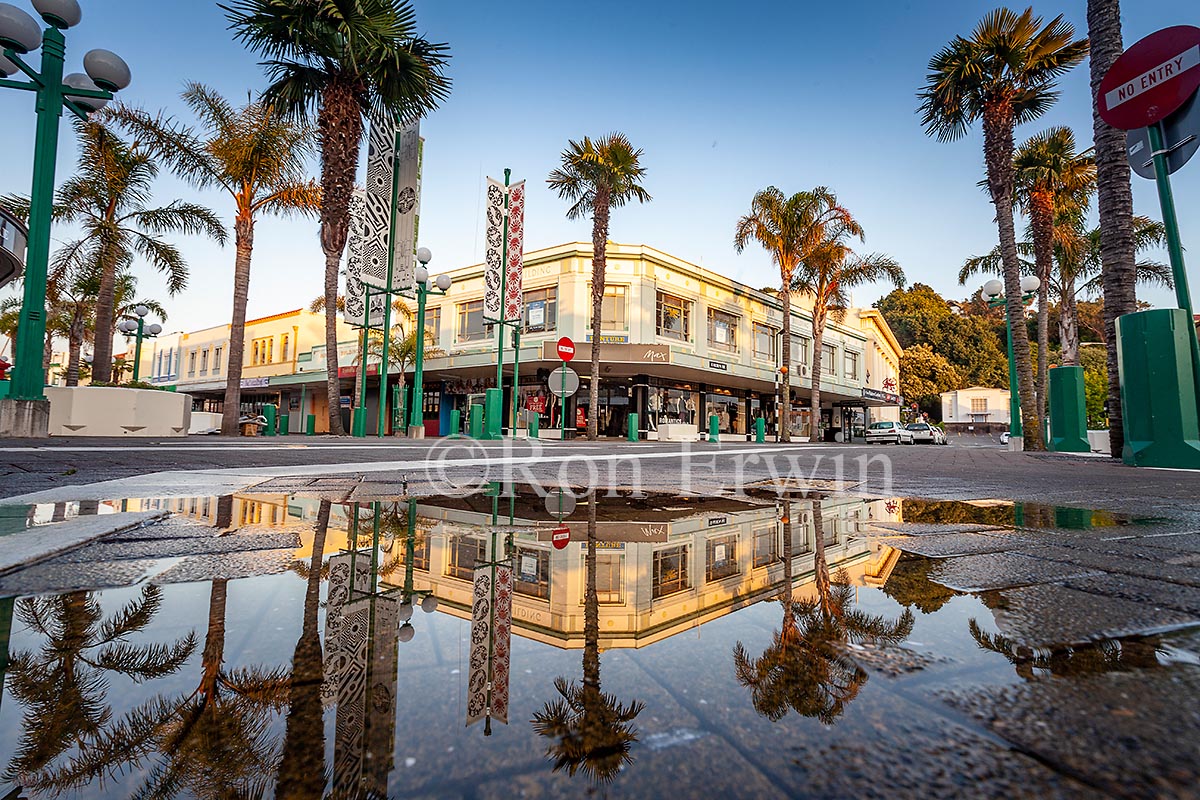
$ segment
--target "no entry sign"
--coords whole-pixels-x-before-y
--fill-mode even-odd
[[[1118,129],[1131,130],[1155,124],[1181,107],[1200,86],[1200,28],[1189,26],[1174,26],[1149,35],[1128,48],[1114,63],[1102,80],[1096,100],[1100,116],[1109,124]]]
[[[565,548],[568,544],[570,540],[570,529],[566,526],[561,526],[554,529],[552,533],[552,543],[554,548],[560,550]]]
[[[557,341],[557,353],[559,358],[565,362],[569,362],[574,358],[576,350],[573,340],[564,336]]]

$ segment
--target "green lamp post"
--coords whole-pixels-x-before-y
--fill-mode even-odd
[[[993,279],[986,282],[982,288],[982,294],[989,306],[1004,308],[1007,331],[1007,351],[1009,372],[1010,412],[1009,447],[1015,449],[1022,447],[1023,441],[1023,426],[1021,416],[1020,403],[1014,351],[1013,323],[1007,312],[1007,300],[1003,297],[1004,287],[1000,280]],[[1026,276],[1021,279],[1022,302],[1027,305],[1033,300],[1040,286],[1040,280],[1035,276]]]
[[[135,335],[136,340],[132,379],[134,383],[139,380],[142,345],[143,339],[157,337],[162,331],[162,326],[156,322],[149,326],[145,325],[145,318],[149,312],[149,307],[140,304],[134,308],[135,317],[127,318],[117,325],[118,330],[127,335]]]
[[[431,288],[429,272],[427,266],[432,259],[432,253],[428,248],[422,247],[417,250],[416,255],[419,265],[415,271],[415,283],[414,290],[418,308],[416,321],[418,334],[415,340],[413,398],[410,411],[409,438],[424,438],[423,369],[426,302],[429,295],[446,295],[452,284],[452,280],[448,274],[439,275],[433,281],[435,288]]]
[[[43,31],[34,18],[12,4],[0,3],[0,87],[34,92],[37,116],[23,301],[19,316],[16,359],[8,398],[0,402],[9,406],[0,410],[0,435],[46,437],[50,410],[44,394],[45,377],[41,364],[46,322],[46,289],[59,124],[64,107],[83,119],[112,100],[113,94],[131,83],[130,69],[118,55],[105,50],[92,50],[83,57],[86,74],[74,73],[64,76],[65,38],[63,31],[79,23],[82,13],[77,0],[33,0],[32,4],[48,27]],[[22,57],[41,47],[41,70],[34,69]],[[28,80],[9,80],[17,72],[22,72]]]

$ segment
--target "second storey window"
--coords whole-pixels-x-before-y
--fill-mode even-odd
[[[837,351],[835,346],[827,344],[822,344],[822,372],[824,375],[837,376],[837,366],[836,361],[837,355]]]
[[[710,308],[708,312],[708,343],[711,348],[732,352],[737,352],[737,331],[739,318],[733,314]]]
[[[988,413],[988,403],[987,398],[971,398],[971,413]]]
[[[688,571],[688,545],[679,545],[654,552],[653,559],[652,584],[652,597],[657,598],[689,588]]]
[[[465,341],[483,340],[488,334],[488,327],[484,321],[484,309],[482,299],[458,304],[458,341]]]
[[[524,292],[524,332],[541,332],[555,330],[556,326],[557,287],[548,287]]]
[[[755,322],[753,326],[754,357],[774,362],[777,357],[776,330],[770,326],[762,323]]]
[[[466,580],[472,580],[476,562],[485,560],[485,547],[483,541],[474,537],[466,535],[456,535],[450,539],[449,556],[446,575]]]
[[[441,306],[426,309],[425,324],[427,335],[435,346],[440,339]]]
[[[691,301],[659,291],[656,297],[656,331],[659,336],[673,338],[683,341],[690,341],[690,323]]]
[[[213,362],[213,371],[219,373],[222,368],[223,350],[223,346],[219,346],[214,349]]]
[[[791,335],[791,358],[793,365],[803,365],[807,367],[811,364],[811,340],[804,336],[794,333]],[[794,370],[795,374],[804,374],[798,368]]]
[[[623,331],[628,329],[627,303],[628,287],[621,285],[616,286],[605,286],[602,302],[601,321],[602,330],[615,331]]]
[[[289,358],[290,344],[288,334],[281,335],[281,360],[286,362]]]
[[[855,381],[859,379],[859,371],[860,353],[847,350],[844,353],[844,375],[849,380]]]
[[[197,353],[194,350],[189,353],[188,368],[188,373],[189,377],[195,377]]]
[[[207,374],[209,363],[209,350],[201,351],[200,360],[200,374],[203,375]]]

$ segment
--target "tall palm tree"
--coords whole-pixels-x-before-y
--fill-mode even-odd
[[[821,410],[820,388],[823,368],[823,341],[827,322],[831,317],[836,321],[842,320],[850,304],[849,289],[882,280],[889,280],[899,287],[903,286],[905,277],[899,264],[891,257],[881,254],[857,254],[851,248],[847,242],[851,235],[862,238],[863,230],[852,218],[849,222],[839,221],[829,226],[825,233],[825,239],[802,261],[790,287],[792,291],[810,295],[813,303],[813,348],[811,356],[811,417],[814,427],[820,418]]]
[[[610,783],[622,768],[633,761],[629,750],[638,740],[638,730],[632,723],[644,707],[644,702],[635,700],[625,704],[613,695],[602,693],[600,679],[599,627],[599,604],[596,586],[597,532],[596,495],[592,493],[588,507],[588,532],[586,557],[584,646],[582,686],[558,676],[553,683],[559,696],[535,713],[531,723],[536,734],[551,740],[545,755],[554,762],[553,771],[565,769],[571,777],[580,771],[595,783]]]
[[[1003,263],[1007,313],[1012,320],[1023,319],[1024,312],[1012,206],[1014,187],[1014,126],[1039,118],[1057,99],[1056,80],[1086,58],[1087,39],[1074,40],[1074,28],[1059,15],[1046,25],[1030,8],[1019,14],[1003,7],[986,15],[968,37],[957,36],[930,60],[926,84],[918,94],[925,132],[941,141],[954,141],[964,136],[975,121],[982,121],[986,173],[990,195],[995,208]],[[1043,434],[1037,418],[1029,342],[1023,326],[1014,326],[1014,345],[1026,449],[1044,450]]]
[[[162,237],[168,234],[205,235],[223,245],[227,235],[217,216],[206,207],[177,200],[160,208],[149,208],[152,184],[158,173],[158,164],[143,142],[126,143],[101,121],[76,122],[80,149],[76,174],[58,188],[53,212],[56,222],[75,223],[83,229],[82,236],[64,246],[60,254],[65,263],[77,259],[98,265],[100,276],[95,315],[96,340],[93,361],[93,381],[106,384],[112,378],[112,336],[105,333],[114,330],[116,282],[121,266],[137,256],[166,276],[168,292],[172,297],[187,287],[188,266],[179,248]],[[28,199],[10,196],[1,201],[11,208],[28,208]]]
[[[1117,457],[1124,447],[1124,430],[1114,321],[1119,317],[1137,310],[1136,287],[1136,254],[1130,168],[1127,161],[1125,132],[1109,126],[1101,117],[1094,101],[1103,78],[1123,51],[1123,44],[1119,0],[1087,0],[1087,25],[1091,43],[1090,70],[1094,142],[1096,158],[1101,249],[1105,339],[1107,343],[1108,408],[1110,452]]]
[[[842,228],[855,235],[862,233],[849,211],[838,204],[836,196],[829,188],[823,186],[786,197],[777,187],[771,186],[756,193],[752,200],[750,213],[740,218],[736,226],[734,244],[736,252],[741,253],[750,241],[756,241],[770,253],[773,262],[780,272],[780,286],[778,294],[782,307],[782,359],[783,383],[780,434],[781,441],[790,442],[791,378],[791,314],[792,286],[799,267],[827,237],[828,231],[834,227]]]
[[[825,552],[821,499],[811,502],[815,535],[814,575],[817,592],[817,600],[796,600],[784,604],[784,622],[761,657],[752,660],[740,641],[734,646],[733,657],[737,680],[751,690],[752,703],[758,713],[773,721],[781,720],[790,709],[801,715],[815,718],[828,725],[834,724],[868,679],[867,673],[846,654],[846,644],[863,642],[897,644],[908,637],[916,619],[907,608],[899,619],[892,621],[854,609],[854,590],[845,571],[840,570],[831,578]],[[791,596],[791,585],[782,588]],[[790,581],[790,571],[784,577]]]
[[[451,83],[443,71],[449,57],[447,44],[432,43],[417,34],[417,18],[409,0],[332,0],[298,3],[293,0],[236,0],[223,6],[236,38],[267,59],[264,63],[271,83],[263,98],[285,111],[316,120],[322,163],[321,243],[325,258],[327,385],[330,433],[342,434],[337,356],[336,299],[339,267],[348,236],[350,201],[356,176],[365,115],[373,111],[413,121],[432,110],[448,96]]]
[[[591,214],[593,225],[592,238],[593,248],[591,294],[592,339],[589,394],[588,439],[598,438],[600,361],[602,310],[606,276],[606,258],[611,209],[621,207],[634,200],[642,204],[653,199],[642,184],[647,169],[640,163],[644,150],[634,147],[624,133],[614,132],[595,140],[585,137],[580,141],[569,140],[567,148],[561,153],[561,165],[549,174],[547,184],[563,199],[572,203],[567,212],[567,219],[579,219]]]
[[[1091,153],[1077,153],[1073,131],[1069,127],[1055,126],[1031,137],[1016,149],[1014,157],[1014,200],[1029,218],[1036,270],[1039,279],[1037,320],[1038,358],[1036,382],[1038,421],[1045,416],[1048,399],[1049,333],[1049,295],[1054,263],[1055,225],[1058,214],[1078,205],[1080,200],[1087,197],[1095,182],[1095,163]]]
[[[160,112],[156,117],[138,109],[122,106],[113,113],[122,125],[144,140],[147,148],[177,175],[200,189],[215,189],[229,195],[234,201],[235,260],[232,311],[221,434],[231,436],[239,434],[241,376],[244,357],[245,321],[256,218],[265,215],[315,214],[320,207],[320,188],[305,175],[305,161],[313,152],[311,128],[281,115],[269,104],[250,102],[237,108],[215,91],[199,83],[188,83],[181,97],[203,128],[199,131]]]

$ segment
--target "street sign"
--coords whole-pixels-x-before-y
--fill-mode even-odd
[[[1165,155],[1168,175],[1174,173],[1185,164],[1200,147],[1200,92],[1197,92],[1180,108],[1161,122],[1164,133],[1164,149],[1171,151]],[[1126,146],[1128,160],[1133,171],[1141,177],[1153,180],[1155,176],[1153,161],[1151,156],[1150,133],[1148,127],[1128,131]]]
[[[559,359],[565,362],[569,362],[574,358],[576,350],[574,342],[568,337],[564,336],[557,341],[557,352]]]
[[[1096,100],[1100,116],[1109,124],[1118,129],[1129,130],[1146,127],[1162,120],[1180,108],[1200,86],[1200,28],[1183,25],[1162,29],[1140,40],[1125,51],[1113,64],[1101,82]]]
[[[570,543],[570,528],[566,526],[562,526],[554,529],[552,535],[552,543],[555,549],[563,549]]]
[[[573,513],[577,505],[577,501],[574,495],[570,491],[563,489],[556,489],[548,492],[545,499],[545,506],[548,513],[552,516],[559,517],[568,516]]]
[[[546,382],[550,391],[558,397],[569,397],[574,395],[579,387],[580,383],[578,374],[568,367],[564,366],[553,371]]]

